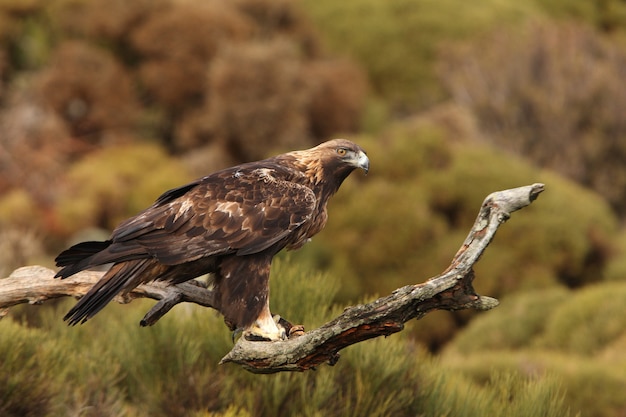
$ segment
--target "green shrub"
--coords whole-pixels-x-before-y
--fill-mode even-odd
[[[606,280],[617,281],[626,281],[626,231],[622,228],[614,241],[614,244],[612,248],[613,253],[605,269],[604,274]]]
[[[45,338],[45,332],[34,329],[27,329],[8,319],[0,321],[0,331],[2,335],[0,339],[0,381],[0,413],[5,416],[39,416],[49,414],[52,408],[53,398],[60,392],[60,387],[51,383],[48,371],[44,371],[44,365],[39,347],[41,340]]]
[[[408,0],[385,2],[375,0],[327,1],[304,1],[304,7],[310,14],[331,48],[335,51],[355,59],[366,69],[376,92],[382,95],[397,108],[424,108],[442,98],[442,89],[435,76],[436,51],[442,43],[472,37],[494,26],[514,24],[535,13],[535,6],[531,4],[498,0],[485,0],[478,2],[464,3],[453,0],[420,2]]]
[[[65,193],[57,206],[58,218],[66,233],[74,233],[85,228],[95,226],[111,230],[120,222],[150,205],[162,192],[185,183],[190,178],[180,164],[169,158],[159,146],[144,144],[108,148],[91,154],[72,166],[65,179]]]
[[[609,32],[623,31],[626,21],[626,6],[623,1],[617,0],[541,0],[535,2],[537,6],[543,9],[551,16],[568,19],[574,18],[585,21],[604,31]]]
[[[539,345],[545,347],[587,356],[597,353],[625,333],[626,325],[626,315],[624,315],[624,299],[626,299],[626,283],[620,282],[611,282],[582,289],[574,294],[557,308],[547,320],[544,338],[539,341]]]
[[[528,380],[543,383],[547,382],[561,393],[555,398],[560,399],[564,408],[570,410],[573,415],[600,417],[619,417],[626,406],[626,399],[623,395],[623,388],[626,383],[626,375],[623,367],[616,367],[614,363],[592,360],[575,355],[529,351],[513,353],[506,351],[491,351],[467,355],[455,354],[444,358],[445,369],[460,372],[478,384],[490,384],[494,375],[512,373],[516,375],[525,375]],[[531,390],[540,396],[549,391],[534,391],[531,385]],[[509,415],[496,413],[492,415]]]
[[[440,369],[432,369],[433,373],[431,386],[426,389],[426,412],[422,415],[429,416],[451,416],[460,417],[483,416],[514,416],[518,417],[549,416],[567,416],[571,415],[563,396],[560,380],[551,376],[529,377],[512,370],[487,370],[488,380],[477,383],[466,377],[461,373],[444,371]]]
[[[9,318],[0,321],[0,353],[11,361],[0,362],[1,375],[8,375],[13,383],[7,401],[0,400],[0,404],[15,404],[32,393],[37,415],[83,415],[174,416],[192,415],[245,416],[287,416],[292,415],[315,416],[416,416],[473,416],[498,415],[501,410],[507,415],[516,415],[523,406],[547,416],[567,415],[562,408],[557,412],[558,392],[549,380],[537,379],[532,386],[519,377],[509,378],[506,386],[481,387],[457,372],[452,373],[411,342],[406,332],[353,345],[341,352],[341,359],[334,367],[322,366],[315,372],[258,375],[249,373],[234,365],[217,366],[218,361],[232,346],[229,331],[215,312],[195,306],[183,305],[177,307],[151,328],[137,328],[138,321],[153,301],[136,301],[129,305],[110,305],[84,326],[68,327],[61,321],[62,315],[73,302],[69,301],[42,307],[41,318],[35,330],[16,324]],[[276,261],[273,279],[272,302],[280,312],[310,328],[340,312],[341,308],[329,308],[337,282],[330,276],[308,272],[292,260],[280,258]]]
[[[495,191],[540,182],[546,183],[547,191],[530,207],[514,215],[514,219],[501,227],[495,240],[476,267],[477,277],[475,284],[478,291],[488,295],[498,296],[518,289],[545,288],[561,283],[573,287],[603,279],[603,270],[611,254],[610,249],[617,222],[608,205],[598,196],[549,172],[540,170],[509,154],[469,142],[451,142],[444,130],[428,123],[404,123],[391,128],[377,140],[365,137],[353,138],[371,154],[372,168],[367,178],[355,176],[347,181],[329,206],[329,221],[325,230],[313,239],[312,245],[302,250],[316,259],[319,266],[327,268],[342,277],[344,295],[357,292],[387,293],[401,285],[422,281],[444,270],[467,234],[485,197]]]
[[[550,289],[519,292],[502,299],[498,308],[478,316],[447,345],[445,349],[461,353],[469,354],[489,350],[517,350],[532,347],[536,341],[543,333],[552,314],[572,293],[560,287]]]

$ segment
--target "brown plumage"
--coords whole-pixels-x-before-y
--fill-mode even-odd
[[[119,225],[105,242],[84,242],[67,249],[56,258],[57,266],[63,267],[56,275],[64,279],[84,269],[113,262],[112,267],[64,317],[72,325],[84,322],[96,314],[118,293],[126,293],[142,283],[157,280],[180,283],[207,273],[213,274],[217,306],[230,326],[261,337],[274,340],[283,336],[272,320],[269,310],[269,275],[272,257],[284,248],[297,249],[323,228],[327,219],[326,203],[355,168],[369,169],[369,161],[361,147],[349,141],[337,138],[310,149],[291,152],[260,161],[248,163],[222,170],[183,186],[166,192],[150,207]]]

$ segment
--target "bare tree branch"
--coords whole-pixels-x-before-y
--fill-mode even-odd
[[[104,271],[83,271],[65,279],[54,279],[55,271],[41,266],[27,266],[15,270],[8,278],[0,279],[0,309],[4,309],[4,314],[0,312],[0,317],[5,315],[8,307],[23,303],[40,304],[47,300],[66,296],[81,297],[103,276]],[[139,325],[146,326],[153,325],[176,304],[183,302],[190,302],[214,309],[213,293],[198,281],[192,280],[172,287],[163,282],[154,282],[138,286],[125,296],[117,296],[114,300],[120,303],[127,303],[136,298],[148,298],[159,300],[141,321]]]
[[[449,266],[443,273],[421,284],[410,285],[397,289],[390,295],[366,304],[348,308],[337,318],[310,332],[292,331],[289,340],[277,342],[257,342],[240,339],[220,363],[234,362],[255,373],[270,373],[284,371],[304,371],[325,363],[334,365],[339,358],[339,351],[347,346],[375,337],[388,335],[402,330],[408,320],[421,318],[432,310],[491,309],[499,304],[494,298],[477,295],[471,285],[474,278],[473,267],[493,238],[500,225],[510,218],[511,213],[529,205],[545,189],[542,183],[492,193],[484,200],[476,220],[466,239]],[[17,269],[8,279],[0,279],[0,308],[6,308],[16,304],[27,302],[37,304],[51,298],[82,295],[102,276],[102,272],[82,272],[64,280],[53,279],[54,272],[45,268],[34,266]],[[152,325],[175,305],[181,302],[190,302],[213,308],[213,293],[195,280],[173,286],[158,283],[139,286],[119,302],[128,302],[134,298],[145,297],[160,300],[141,321],[141,325]]]

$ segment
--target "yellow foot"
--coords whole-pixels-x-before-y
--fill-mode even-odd
[[[278,323],[280,316],[274,316],[273,318],[268,320],[258,319],[254,324],[247,328],[243,329],[243,336],[246,340],[253,341],[273,341],[284,340],[288,337],[285,328]]]

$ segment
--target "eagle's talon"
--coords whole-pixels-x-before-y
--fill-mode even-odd
[[[305,329],[303,325],[292,325],[292,326],[289,331],[288,338],[297,337],[304,335],[305,331]]]
[[[231,335],[232,343],[234,344],[238,338],[242,336],[243,334],[243,328],[239,327],[234,330]]]
[[[244,333],[243,336],[247,341],[260,342],[270,342],[273,340],[269,338],[264,336],[253,333]]]
[[[273,318],[277,326],[285,331],[286,337],[287,338],[297,337],[302,335],[306,332],[303,325],[295,325],[286,320],[278,315],[274,315]]]

